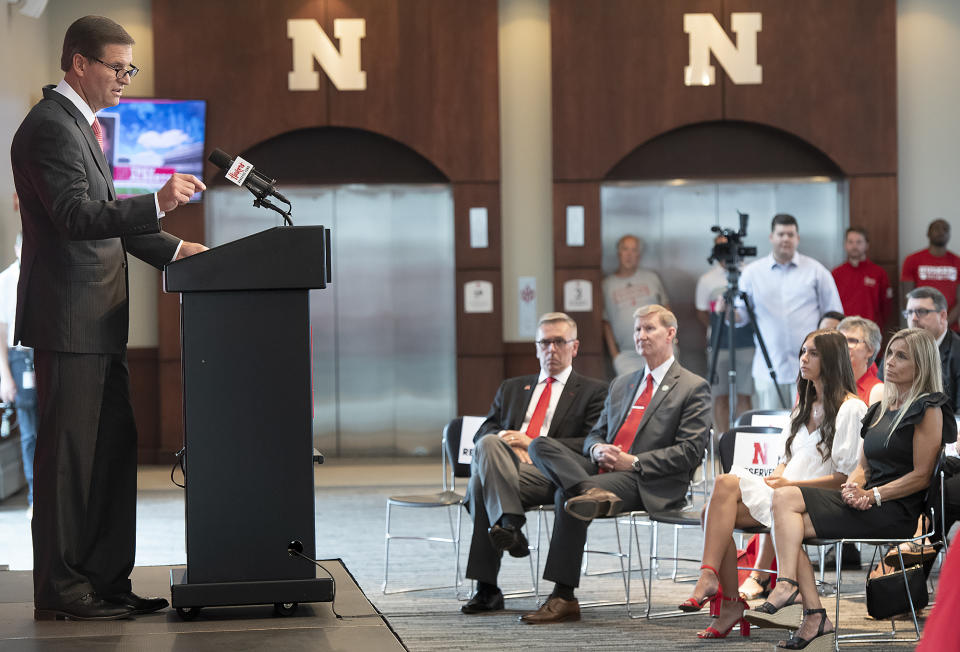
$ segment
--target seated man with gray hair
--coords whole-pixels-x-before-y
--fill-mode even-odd
[[[881,345],[881,335],[879,327],[873,321],[857,316],[843,318],[836,327],[845,337],[847,341],[859,398],[868,406],[882,399],[883,384],[878,375],[878,369],[875,359]]]
[[[460,610],[467,615],[504,609],[503,594],[496,583],[504,550],[514,557],[529,556],[528,542],[522,531],[526,507],[553,502],[555,487],[532,463],[527,449],[535,439],[550,439],[578,456],[585,438],[602,412],[607,383],[575,373],[571,367],[579,346],[576,322],[563,312],[544,314],[539,320],[535,349],[540,365],[540,373],[507,379],[500,386],[486,419],[478,429],[466,502],[475,522],[465,576],[477,581],[477,592]]]
[[[673,347],[677,329],[676,315],[656,303],[635,310],[634,345],[645,361],[645,369],[616,377],[605,400],[602,414],[584,443],[581,456],[556,440],[541,437],[533,441],[528,448],[533,463],[557,488],[554,499],[555,523],[543,577],[556,583],[553,593],[539,610],[520,617],[525,623],[549,623],[580,619],[580,608],[573,591],[578,584],[588,525],[597,516],[615,516],[620,510],[668,510],[682,507],[692,475],[702,461],[711,421],[711,390],[706,380],[687,370],[674,360]]]

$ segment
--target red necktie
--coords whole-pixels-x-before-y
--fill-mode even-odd
[[[551,392],[551,385],[555,379],[549,376],[545,381],[546,385],[539,399],[526,431],[528,437],[534,438],[539,437],[550,400]]]
[[[103,135],[101,125],[96,117],[92,124],[92,128],[96,139],[100,147],[102,152],[104,147],[103,142]]]
[[[617,433],[615,438],[613,444],[620,447],[622,451],[629,452],[638,431],[639,426],[646,409],[649,404],[652,397],[654,386],[654,382],[652,374],[648,373],[645,388],[633,406],[623,424]]]

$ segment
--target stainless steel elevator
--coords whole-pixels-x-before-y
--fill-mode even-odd
[[[660,275],[678,320],[679,358],[686,367],[702,375],[707,374],[704,327],[695,319],[694,295],[697,279],[710,268],[707,260],[713,245],[712,225],[738,228],[738,210],[750,214],[747,244],[757,246],[759,258],[770,253],[769,237],[771,218],[778,213],[790,213],[797,218],[799,225],[799,252],[817,259],[829,269],[844,261],[843,234],[849,222],[847,183],[833,179],[816,178],[745,180],[689,180],[605,183],[601,189],[603,272],[610,275],[617,267],[616,242],[624,234],[634,234],[644,239],[646,247],[640,266],[656,271]]]
[[[299,225],[324,225],[332,230],[333,283],[325,290],[311,292],[314,445],[327,455],[381,457],[438,454],[440,446],[439,432],[456,411],[456,372],[453,193],[448,185],[356,185],[283,188],[294,206],[293,220]],[[215,188],[205,195],[206,234],[211,247],[279,224],[273,213],[251,206],[252,195],[240,188]]]

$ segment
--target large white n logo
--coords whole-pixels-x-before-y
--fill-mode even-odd
[[[731,29],[737,36],[737,46],[733,44],[715,17],[710,13],[684,14],[684,32],[689,35],[689,65],[684,68],[684,81],[687,86],[707,86],[715,84],[715,67],[709,64],[711,51],[735,84],[762,84],[762,68],[757,62],[757,33],[761,31],[762,21],[760,13],[731,13]]]
[[[319,89],[319,74],[314,68],[314,59],[318,62],[337,90],[366,90],[366,74],[360,67],[360,42],[365,36],[365,19],[334,19],[334,36],[341,41],[339,52],[315,19],[287,19],[287,37],[293,41],[293,69],[288,76],[288,88],[292,91],[306,90],[314,91]]]

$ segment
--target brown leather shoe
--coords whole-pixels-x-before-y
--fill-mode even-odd
[[[622,502],[621,498],[612,492],[597,487],[593,487],[586,490],[583,494],[568,499],[564,505],[565,511],[572,516],[583,521],[589,521],[601,516],[612,516],[619,513]]]
[[[537,611],[520,616],[519,621],[530,624],[541,624],[580,620],[580,610],[579,603],[577,599],[571,601],[558,597],[550,597]]]

